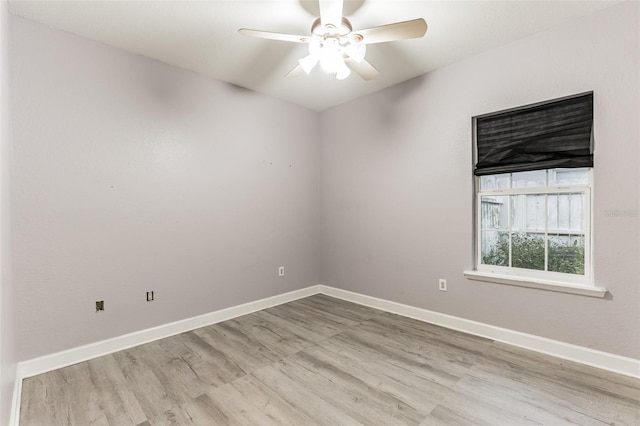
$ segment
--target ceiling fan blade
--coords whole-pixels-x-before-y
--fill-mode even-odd
[[[348,67],[366,81],[368,81],[376,77],[380,73],[375,67],[365,60],[358,62],[353,59],[349,58],[345,58],[345,62]]]
[[[290,71],[284,76],[287,78],[295,78],[305,74],[305,73],[302,67],[298,64],[297,66]]]
[[[341,24],[342,20],[343,4],[343,0],[319,0],[321,25],[325,25],[328,24],[332,24],[337,27]]]
[[[291,42],[304,43],[308,43],[311,39],[311,37],[307,36],[287,34],[257,30],[242,28],[237,31],[241,34],[254,37],[274,40]]]
[[[354,34],[360,34],[363,38],[363,42],[367,44],[379,43],[405,39],[418,38],[424,36],[427,30],[427,25],[424,19],[420,18],[412,20],[385,25],[370,28],[357,31],[354,31]]]

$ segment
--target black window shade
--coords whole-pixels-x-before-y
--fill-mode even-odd
[[[474,173],[479,176],[483,175],[556,168],[593,167],[593,143],[592,138],[593,116],[593,92],[584,94],[510,111],[476,117],[476,137],[477,161]]]

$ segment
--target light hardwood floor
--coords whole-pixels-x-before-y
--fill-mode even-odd
[[[527,424],[640,425],[640,380],[599,370],[324,296],[317,295],[26,379],[23,384],[20,425],[261,425],[523,425]]]

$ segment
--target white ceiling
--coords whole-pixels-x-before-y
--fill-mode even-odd
[[[319,14],[317,1],[299,0],[265,0],[127,1],[15,0],[10,2],[10,10],[17,15],[100,42],[295,103],[318,111],[401,82],[486,50],[524,37],[575,18],[612,5],[619,1],[519,1],[346,0],[344,9],[355,30],[422,17],[427,21],[428,30],[425,38],[370,45],[366,57],[381,73],[376,79],[366,82],[354,74],[341,82],[316,67],[310,75],[292,79],[283,78],[307,52],[305,45],[247,37],[236,33],[240,27],[304,35],[309,34],[312,22]]]

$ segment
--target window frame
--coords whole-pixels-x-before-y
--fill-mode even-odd
[[[556,277],[547,275],[549,271],[544,271],[546,276],[542,278],[528,274],[523,275],[507,274],[478,269],[480,252],[479,248],[480,236],[480,228],[479,185],[479,176],[473,175],[472,202],[472,240],[471,261],[474,269],[463,271],[464,276],[470,280],[479,281],[488,283],[522,287],[600,298],[604,298],[608,292],[606,288],[597,286],[595,282],[593,259],[593,213],[594,209],[593,196],[594,187],[593,172],[593,167],[590,167],[589,184],[589,193],[584,195],[589,197],[589,204],[585,210],[585,215],[589,215],[589,220],[586,225],[589,229],[589,238],[585,238],[585,267],[585,276],[589,276],[583,280],[563,280],[564,276]],[[472,127],[472,168],[476,164],[478,156],[477,147],[477,136],[476,123],[478,118],[494,114],[490,113],[472,117],[471,121]],[[515,111],[523,107],[515,107],[501,112]],[[587,239],[590,247],[587,253]],[[533,270],[524,269],[528,272]]]
[[[529,280],[547,282],[562,285],[577,285],[587,287],[594,287],[592,265],[592,225],[591,221],[593,205],[591,201],[592,193],[593,169],[588,167],[588,183],[576,185],[559,185],[538,187],[510,188],[486,190],[482,190],[480,186],[480,176],[474,176],[474,261],[475,271],[489,275],[512,277],[517,280]],[[482,230],[482,220],[481,213],[483,196],[505,196],[510,197],[514,195],[545,195],[566,194],[569,193],[583,193],[584,232],[583,230],[585,244],[584,275],[573,274],[551,271],[544,271],[510,266],[488,265],[482,263],[482,240],[481,236]],[[548,220],[545,218],[545,259],[547,259],[548,242]],[[510,201],[507,215],[509,224],[507,232],[512,233],[511,222],[512,218]],[[549,213],[545,202],[545,215]],[[546,172],[546,182],[548,182],[548,172]]]

